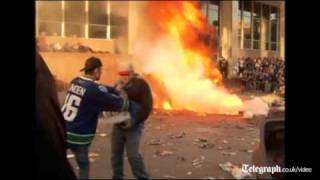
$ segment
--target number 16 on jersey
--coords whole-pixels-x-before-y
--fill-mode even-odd
[[[73,121],[76,116],[77,115],[79,106],[80,106],[81,98],[73,94],[68,93],[68,96],[67,94],[65,102],[64,104],[61,110],[62,110],[63,116],[66,121]]]

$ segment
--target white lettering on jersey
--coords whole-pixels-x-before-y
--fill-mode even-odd
[[[71,87],[69,88],[69,92],[70,91],[78,95],[83,96],[85,94],[86,90],[87,89],[80,86],[72,84],[71,83]]]

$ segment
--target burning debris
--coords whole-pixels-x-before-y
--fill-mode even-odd
[[[147,24],[151,26],[150,30],[155,36],[140,38],[133,50],[136,58],[142,69],[142,72],[151,85],[155,98],[155,107],[170,111],[173,110],[187,110],[196,112],[202,114],[208,113],[229,114],[237,114],[239,109],[243,106],[243,102],[238,96],[228,93],[222,84],[222,76],[215,64],[215,59],[211,59],[217,50],[209,44],[215,44],[212,42],[208,43],[203,40],[205,36],[215,39],[216,35],[214,28],[208,25],[206,18],[201,12],[200,7],[198,2],[188,1],[157,1],[149,3],[145,10],[150,18]]]
[[[172,115],[173,111],[185,110],[195,112],[200,115],[213,114],[219,114],[238,115],[239,111],[243,111],[245,118],[252,118],[256,115],[262,114],[266,114],[264,106],[256,106],[256,100],[252,103],[248,102],[244,102],[236,95],[227,90],[222,83],[222,76],[216,65],[214,55],[218,51],[214,45],[217,34],[212,26],[208,24],[206,18],[201,11],[199,2],[191,1],[156,1],[148,3],[143,12],[143,16],[141,22],[141,27],[143,27],[143,33],[137,38],[137,42],[133,48],[133,53],[136,63],[144,77],[150,84],[153,92],[154,100],[154,107],[169,112],[168,115]],[[203,41],[210,38],[210,42]],[[148,24],[148,26],[143,26],[143,24]]]

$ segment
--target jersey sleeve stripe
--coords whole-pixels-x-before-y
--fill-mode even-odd
[[[86,144],[91,142],[94,138],[94,135],[86,136],[74,134],[67,133],[67,141],[69,141],[75,143],[82,143]]]
[[[129,101],[128,100],[124,100],[123,102],[122,111],[124,111],[128,110],[129,106]]]

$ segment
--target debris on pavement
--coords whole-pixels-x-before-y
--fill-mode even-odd
[[[192,165],[196,168],[197,168],[201,167],[203,162],[204,162],[205,158],[205,156],[200,156],[200,158],[197,158],[192,161]]]
[[[89,157],[96,158],[94,157],[99,157],[99,154],[97,153],[89,153]]]
[[[100,133],[99,136],[102,137],[106,137],[108,135],[105,133]]]
[[[161,145],[161,140],[159,139],[153,139],[147,144],[150,145]]]
[[[235,128],[240,129],[244,129],[244,127],[240,125],[236,125]]]
[[[206,143],[208,142],[204,143],[203,143],[199,145],[200,148],[205,149],[210,149],[214,147],[216,145],[212,143]]]
[[[185,161],[185,158],[181,156],[178,156],[177,159],[181,161]]]
[[[169,179],[178,179],[174,176],[168,175],[165,175],[164,178]]]
[[[240,151],[248,153],[252,153],[254,151],[252,150],[243,149],[241,150]]]
[[[201,137],[196,140],[202,142],[207,142],[208,140],[208,138]]]
[[[219,150],[223,150],[224,148],[220,146],[218,146],[217,149]]]
[[[236,152],[228,152],[222,151],[221,154],[224,155],[228,156],[232,156],[236,155]]]
[[[90,163],[96,162],[95,161],[95,159],[93,158],[89,158]]]
[[[167,143],[162,145],[167,146],[172,146],[174,144],[170,142]]]
[[[75,155],[73,154],[67,154],[67,158],[70,159],[75,157]]]
[[[173,154],[173,152],[171,151],[164,150],[162,151],[156,151],[155,154],[161,156],[168,156]]]
[[[89,153],[89,161],[92,162],[96,162],[94,161],[98,158],[96,157],[99,157],[99,154],[97,153]]]
[[[204,180],[215,180],[215,178],[210,176],[202,178]]]
[[[228,161],[229,162],[225,162],[224,164],[219,163],[219,166],[222,170],[227,171],[231,171],[231,170],[233,166],[233,164],[232,163]]]
[[[241,171],[243,170],[237,166],[234,166],[232,170],[231,171],[232,176],[236,179],[243,179],[249,177],[253,176],[249,173]]]
[[[229,142],[226,140],[221,141],[225,144],[227,144]]]
[[[220,162],[219,167],[223,170],[228,172],[236,179],[243,179],[250,176],[252,175],[250,173],[246,173],[242,171],[242,169],[235,165],[234,165],[230,162],[226,162],[222,164]]]
[[[182,138],[187,134],[183,131],[179,133],[176,137],[177,138]]]
[[[192,173],[190,170],[188,173],[187,171],[187,175],[191,175]]]

